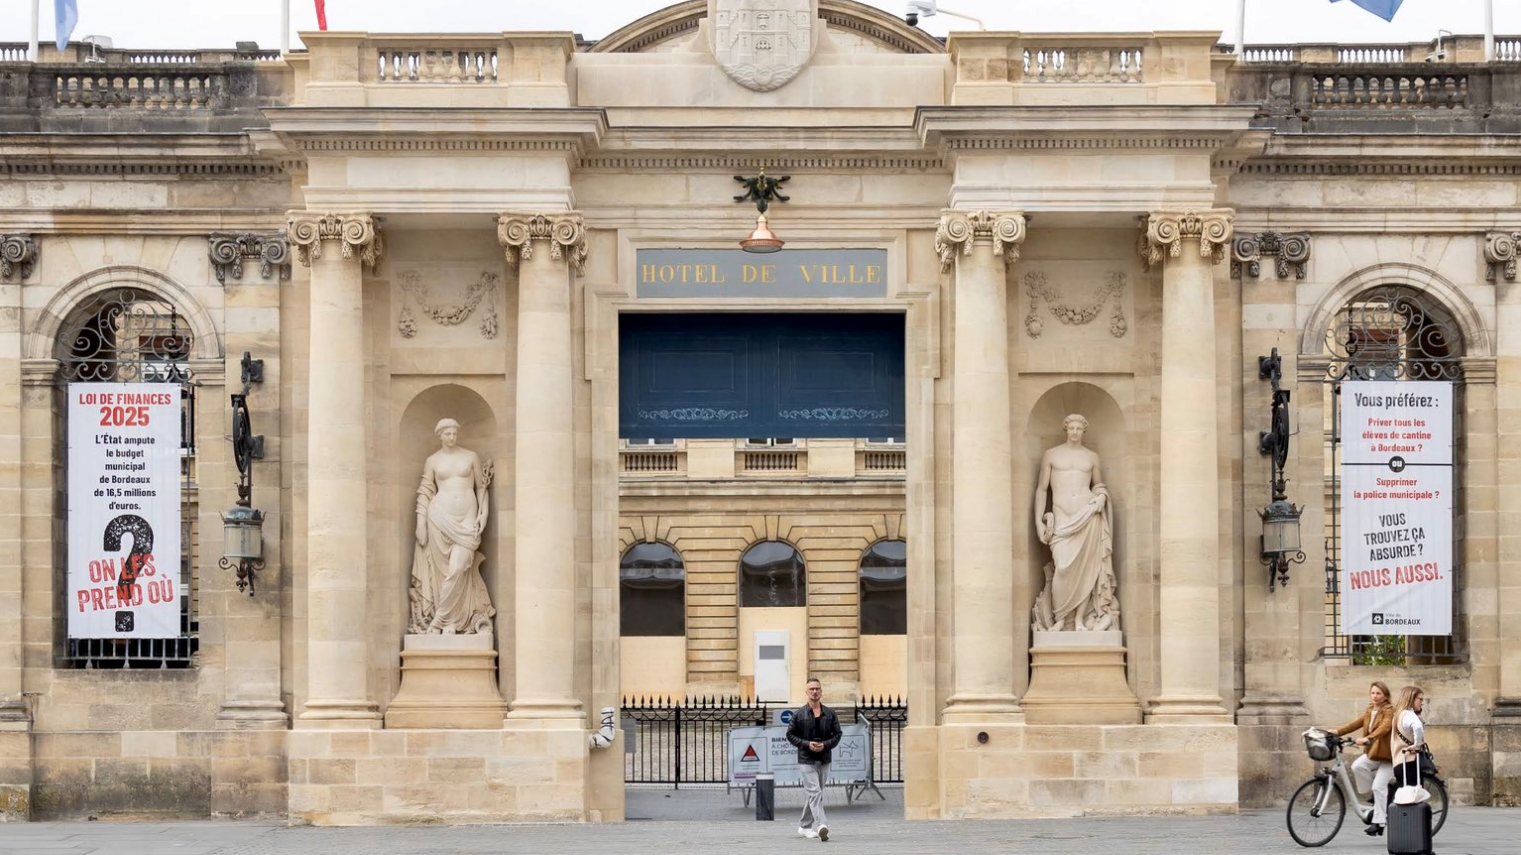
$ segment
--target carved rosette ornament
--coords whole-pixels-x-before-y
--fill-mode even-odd
[[[1239,235],[1233,239],[1232,252],[1231,278],[1240,278],[1243,274],[1255,278],[1261,276],[1261,260],[1265,257],[1274,260],[1277,278],[1287,278],[1292,268],[1296,279],[1304,279],[1306,275],[1306,264],[1310,255],[1310,236],[1308,232],[1282,233],[1268,231],[1249,235]]]
[[[280,279],[288,279],[290,275],[289,248],[284,232],[266,233],[245,232],[241,233],[214,232],[208,235],[208,253],[218,281],[224,285],[229,272],[235,280],[243,277],[245,263],[258,262],[261,278],[268,279],[277,273]]]
[[[539,247],[534,246],[535,241],[545,243],[553,260],[568,259],[578,275],[584,275],[584,267],[588,252],[583,220],[579,214],[565,213],[549,215],[532,215],[504,214],[500,216],[498,226],[499,241],[504,248],[508,264],[515,268],[522,261],[530,260]]]
[[[1224,260],[1232,232],[1231,214],[1227,211],[1214,211],[1196,212],[1191,211],[1180,213],[1159,213],[1150,215],[1138,245],[1138,249],[1148,268],[1158,265],[1164,257],[1180,258],[1183,242],[1189,240],[1197,241],[1200,254],[1217,264]]]
[[[22,280],[30,276],[39,255],[38,244],[28,235],[0,235],[0,278],[9,278],[18,273]]]
[[[362,263],[374,270],[378,267],[384,248],[382,235],[373,216],[364,213],[328,214],[309,212],[291,212],[289,216],[287,233],[290,243],[296,246],[298,262],[310,268],[312,262],[322,257],[324,242],[338,242],[343,258],[352,258],[357,253]]]
[[[1521,244],[1521,231],[1514,232],[1490,232],[1485,237],[1484,254],[1488,267],[1485,280],[1493,283],[1502,275],[1508,281],[1513,282],[1517,280],[1518,248]]]
[[[1025,240],[1026,226],[1024,215],[1017,213],[997,213],[982,211],[969,213],[946,211],[942,215],[935,237],[935,249],[941,260],[942,272],[947,272],[952,268],[957,253],[970,256],[974,243],[981,241],[991,241],[995,257],[1000,255],[1008,266],[1019,258],[1019,245]]]

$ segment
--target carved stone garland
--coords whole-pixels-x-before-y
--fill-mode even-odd
[[[1201,213],[1190,211],[1182,213],[1167,213],[1153,214],[1145,220],[1145,228],[1138,240],[1138,251],[1149,269],[1162,261],[1164,247],[1168,257],[1178,258],[1181,254],[1183,240],[1198,240],[1200,254],[1217,264],[1224,260],[1232,228],[1230,214],[1219,211],[1208,211]]]
[[[18,271],[22,280],[30,276],[39,255],[39,245],[28,235],[0,235],[0,278],[9,278]]]
[[[288,238],[296,247],[298,261],[304,266],[310,266],[313,261],[321,258],[324,241],[339,241],[343,258],[351,258],[357,251],[362,262],[374,271],[378,266],[384,250],[383,237],[371,215],[361,213],[339,214],[325,214],[309,212],[293,212],[289,215]]]
[[[401,276],[399,285],[404,295],[397,329],[404,338],[412,339],[417,333],[416,320],[410,305],[414,303],[440,326],[456,326],[470,318],[486,296],[491,298],[479,324],[482,337],[489,340],[497,336],[499,323],[497,312],[496,296],[501,276],[490,272],[482,272],[478,280],[467,288],[462,303],[454,305],[433,302],[428,285],[423,282],[418,271],[408,271]]]
[[[243,278],[245,262],[259,261],[261,278],[268,279],[278,272],[279,279],[289,279],[290,273],[289,254],[289,244],[283,232],[267,233],[245,232],[239,233],[215,232],[208,235],[208,253],[218,281],[224,285],[229,272],[235,279]]]
[[[1268,231],[1250,235],[1238,235],[1232,243],[1231,278],[1240,278],[1244,272],[1255,279],[1261,275],[1261,258],[1265,256],[1274,259],[1276,276],[1281,279],[1287,278],[1292,267],[1296,279],[1304,279],[1306,275],[1306,264],[1310,255],[1310,236],[1309,232],[1283,233]]]
[[[552,260],[567,258],[578,274],[583,275],[588,252],[583,221],[579,214],[566,213],[551,215],[528,215],[504,214],[499,218],[498,237],[504,247],[507,263],[515,268],[519,263],[530,259],[536,250],[533,243],[539,241],[547,243]]]
[[[980,239],[992,241],[994,255],[1003,257],[1006,265],[1011,264],[1019,258],[1019,245],[1025,240],[1026,226],[1024,215],[1016,213],[995,213],[984,210],[970,213],[943,212],[935,237],[935,249],[940,258],[943,272],[947,272],[953,267],[956,254],[970,255],[975,242]]]
[[[1495,282],[1501,274],[1508,281],[1513,282],[1517,280],[1518,247],[1521,243],[1521,231],[1514,232],[1491,232],[1486,235],[1484,250],[1485,259],[1488,266],[1486,276],[1486,281]]]
[[[1065,324],[1079,326],[1093,322],[1112,295],[1113,306],[1110,318],[1109,333],[1116,338],[1123,338],[1129,328],[1123,312],[1123,296],[1126,280],[1123,272],[1111,272],[1107,274],[1105,283],[1099,287],[1089,300],[1080,305],[1071,305],[1058,302],[1058,294],[1048,285],[1044,272],[1031,271],[1023,278],[1029,306],[1023,322],[1030,338],[1039,338],[1044,330],[1038,311],[1039,300],[1045,299],[1049,313]]]

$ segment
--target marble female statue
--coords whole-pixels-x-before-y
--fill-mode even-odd
[[[417,526],[410,594],[411,610],[409,632],[421,634],[491,633],[494,610],[479,569],[485,558],[479,550],[488,514],[488,490],[494,470],[490,462],[483,464],[476,453],[458,446],[459,423],[446,417],[434,428],[442,447],[427,458],[417,494]]]
[[[1050,547],[1053,560],[1045,565],[1046,586],[1032,611],[1035,630],[1117,630],[1119,614],[1112,560],[1113,528],[1108,488],[1102,483],[1099,455],[1082,444],[1088,423],[1085,417],[1073,413],[1062,422],[1068,441],[1043,453],[1034,505],[1036,531],[1040,541]],[[1050,491],[1050,511],[1046,511],[1048,487]]]

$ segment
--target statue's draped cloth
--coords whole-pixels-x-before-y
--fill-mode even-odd
[[[485,558],[479,550],[481,535],[474,530],[474,517],[454,519],[437,503],[432,500],[438,489],[433,480],[425,476],[418,490],[418,512],[426,506],[427,546],[415,546],[412,573],[413,600],[411,633],[426,633],[432,625],[447,633],[491,632],[491,619],[495,614],[479,569]],[[450,574],[450,556],[457,550],[467,551],[471,557],[457,574]]]
[[[1112,562],[1113,530],[1108,489],[1102,483],[1092,487],[1092,495],[1104,497],[1102,505],[1089,501],[1074,515],[1067,518],[1059,507],[1054,507],[1054,528],[1050,536],[1049,546],[1053,557],[1054,571],[1050,586],[1052,611],[1055,626],[1060,628],[1069,616],[1075,616],[1079,628],[1096,616],[1115,610],[1114,595],[1115,585]]]

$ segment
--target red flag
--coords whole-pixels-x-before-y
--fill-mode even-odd
[[[316,15],[319,28],[320,31],[327,31],[327,23],[325,11],[325,0],[315,0]]]

